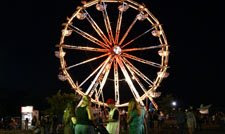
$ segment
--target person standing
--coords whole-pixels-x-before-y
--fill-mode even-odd
[[[186,114],[187,120],[187,125],[189,134],[192,134],[194,131],[196,127],[196,119],[194,113],[192,112],[192,108],[190,108],[189,112],[188,110]]]
[[[138,103],[135,99],[131,99],[129,102],[128,107],[128,111],[127,122],[129,126],[129,134],[143,134],[143,123],[142,118],[141,114],[142,116],[142,111],[139,104]]]
[[[64,134],[73,134],[74,130],[73,132],[73,127],[71,118],[74,117],[75,111],[74,112],[75,107],[74,106],[74,102],[70,101],[72,102],[67,103],[67,106],[65,110],[64,109],[63,120],[64,130]],[[49,125],[50,127],[50,122],[48,123]]]
[[[85,95],[86,96],[83,96],[81,105],[77,108],[75,114],[76,112],[76,120],[77,120],[75,128],[75,134],[95,134],[94,126],[93,122],[94,118],[91,107],[91,98],[89,96]]]
[[[29,120],[27,117],[25,120],[25,130],[28,130],[28,126]]]
[[[178,127],[179,132],[177,133],[181,134],[184,134],[186,132],[184,131],[185,129],[186,115],[185,114],[180,107],[179,109],[178,107],[178,110],[176,114],[175,115],[176,120]]]
[[[119,134],[119,127],[120,129],[119,124],[119,112],[117,108],[115,106],[115,101],[113,99],[109,98],[106,102],[107,103],[109,108],[110,108],[109,115],[107,120],[107,124],[106,128],[109,133],[110,134]]]

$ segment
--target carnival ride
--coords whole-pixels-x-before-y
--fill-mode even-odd
[[[92,98],[92,102],[100,105],[104,105],[104,99],[108,96],[114,97],[117,106],[120,107],[127,106],[127,101],[123,98],[130,98],[134,97],[137,101],[144,105],[144,100],[149,99],[156,109],[158,105],[154,102],[153,98],[160,96],[160,92],[156,91],[162,80],[168,76],[167,72],[168,67],[169,47],[162,26],[154,15],[142,4],[140,4],[132,0],[93,0],[89,2],[83,1],[83,5],[78,7],[71,17],[68,17],[67,22],[63,24],[64,27],[62,31],[60,42],[57,46],[59,50],[54,53],[60,59],[61,71],[58,76],[61,81],[68,81],[72,88],[81,96],[88,95]]]

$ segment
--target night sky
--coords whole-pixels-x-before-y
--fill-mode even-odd
[[[59,70],[59,60],[54,56],[55,46],[59,41],[62,27],[61,24],[66,21],[66,17],[71,15],[80,2],[79,0],[59,0],[55,1],[33,0],[31,1],[5,1],[1,6],[1,35],[0,64],[0,109],[4,111],[19,111],[20,105],[34,105],[36,109],[43,109],[46,105],[46,97],[54,94],[60,89],[66,92],[72,92],[68,83],[59,81],[57,77]],[[225,61],[224,42],[225,32],[224,11],[225,7],[222,1],[187,0],[183,1],[149,0],[138,0],[144,3],[162,24],[167,37],[168,42],[170,46],[170,51],[169,70],[170,76],[161,83],[160,89],[164,95],[171,93],[185,105],[213,104],[215,106],[224,107],[225,97],[224,89],[225,78]]]

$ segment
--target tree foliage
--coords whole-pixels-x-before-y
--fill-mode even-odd
[[[171,103],[174,99],[173,95],[171,94],[169,94],[165,96],[162,96],[160,100],[158,101],[159,109],[160,110],[164,111],[166,113],[170,112],[172,110]]]
[[[51,114],[59,115],[63,115],[63,113],[66,108],[68,103],[73,103],[75,108],[75,106],[78,102],[80,98],[81,97],[77,94],[73,93],[61,93],[61,90],[59,90],[56,94],[50,97],[47,97],[47,101],[50,106],[50,108],[45,111],[46,113]]]

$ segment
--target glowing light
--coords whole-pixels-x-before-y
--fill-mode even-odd
[[[145,20],[148,16],[148,14],[143,14],[141,13],[137,15],[137,19],[141,21]]]
[[[67,80],[67,77],[61,74],[59,74],[58,77],[61,81],[63,81]]]
[[[166,78],[170,75],[169,74],[168,72],[159,72],[157,73],[158,77],[165,78]]]
[[[106,4],[105,6],[101,4],[96,4],[96,8],[98,11],[102,11],[106,8]]]
[[[142,5],[140,5],[139,8],[140,11],[143,11],[145,7]]]
[[[118,7],[119,11],[124,12],[130,7],[126,4],[127,5],[123,4]]]
[[[177,102],[176,101],[172,101],[171,105],[172,103],[172,106],[176,106],[177,104]]]
[[[76,19],[83,20],[86,18],[87,14],[85,13],[78,13],[76,17],[78,18]]]
[[[82,4],[86,4],[88,2],[85,0],[81,0],[81,1]]]
[[[162,31],[158,30],[154,30],[151,32],[153,36],[158,37],[162,34]]]
[[[169,55],[169,51],[167,51],[159,50],[158,53],[160,56],[168,56]]]
[[[122,51],[120,47],[118,46],[114,46],[113,48],[113,52],[118,55],[121,54]]]
[[[159,25],[158,21],[144,5],[131,0],[81,0],[82,6],[77,8],[77,10],[71,17],[66,20],[69,21],[63,25],[67,28],[63,28],[60,43],[56,46],[60,49],[55,52],[55,56],[59,58],[62,71],[57,77],[62,81],[68,81],[69,83],[76,92],[82,96],[85,94],[90,96],[93,102],[100,105],[104,104],[104,94],[103,89],[108,79],[114,82],[114,88],[112,88],[115,92],[115,96],[116,106],[120,107],[129,105],[128,103],[120,104],[120,98],[123,98],[124,94],[120,97],[121,93],[119,90],[123,82],[126,82],[136,100],[142,103],[145,98],[149,99],[156,108],[158,107],[153,98],[159,97],[162,92],[155,92],[161,82],[161,80],[170,74],[166,72],[168,60],[167,56],[169,53],[167,44],[163,44],[167,42],[163,30]],[[69,55],[65,56],[66,52],[70,52],[71,48],[77,51],[90,51],[99,52],[104,54],[86,59],[83,58],[71,65],[72,62],[68,62],[68,66],[66,65]],[[80,76],[75,73],[81,74],[75,68],[81,65],[85,67],[90,63],[91,64],[96,61],[97,63],[103,62],[94,70],[86,73],[90,73],[79,85],[77,81],[75,84],[71,74],[73,71],[78,78]],[[155,72],[156,77],[153,81],[150,73],[145,75],[135,64],[137,62],[148,65],[151,67],[155,67],[160,69],[160,72]],[[145,55],[137,55],[131,51],[145,51],[150,49],[160,55],[155,55],[162,59],[160,63],[149,60],[150,58]],[[160,39],[153,43],[157,46],[149,46],[143,47],[142,45],[131,45],[134,41],[138,44],[138,39],[140,44],[144,39],[139,38],[145,35]],[[136,23],[140,23],[140,21],[145,21],[152,27],[146,31],[138,35],[135,33]],[[76,37],[75,33],[81,35],[86,41],[77,46],[69,43]],[[107,12],[107,5],[111,6],[111,3],[117,3],[116,7],[110,8],[110,12]],[[103,18],[105,22],[100,24],[102,27],[99,27],[96,19]],[[133,19],[130,24],[126,23],[122,23],[124,18],[128,19]],[[135,16],[131,16],[130,12],[126,12],[128,9],[136,12]],[[109,76],[110,71],[114,73],[114,79],[110,79]],[[91,47],[89,42],[96,44],[101,47]],[[87,28],[86,31],[80,30],[79,25]],[[89,23],[80,23],[79,19],[85,21],[86,18]],[[105,60],[98,60],[105,56],[109,57]],[[107,14],[111,12],[114,17],[112,18]],[[94,18],[90,17],[93,14],[98,15]],[[96,36],[97,34],[103,40],[99,40]],[[149,26],[144,24],[143,23],[142,27]],[[120,30],[126,27],[125,31]],[[90,31],[89,31],[90,27],[94,28]],[[92,35],[94,29],[96,33]],[[136,89],[136,87],[141,89],[142,91]],[[139,96],[139,91],[143,95]],[[134,60],[136,62],[131,62],[130,60]],[[92,14],[87,13],[89,10]],[[123,75],[119,75],[122,71]],[[129,49],[128,45],[132,46]],[[88,88],[84,88],[82,91],[83,86]],[[113,13],[111,9],[115,10]],[[101,31],[103,27],[104,31]],[[126,16],[130,14],[127,18]],[[116,20],[116,15],[118,15]],[[129,34],[133,32],[130,36]],[[149,89],[145,88],[149,87]]]
[[[156,98],[160,96],[161,94],[161,92],[150,91],[150,95],[152,98]]]
[[[69,30],[66,29],[62,30],[62,35],[65,36],[70,36],[72,34],[72,30]]]
[[[33,112],[33,106],[24,106],[26,107],[21,107],[21,112],[24,113],[29,112]]]
[[[57,51],[55,51],[55,56],[58,58],[64,57],[66,53],[62,51],[61,52]]]

